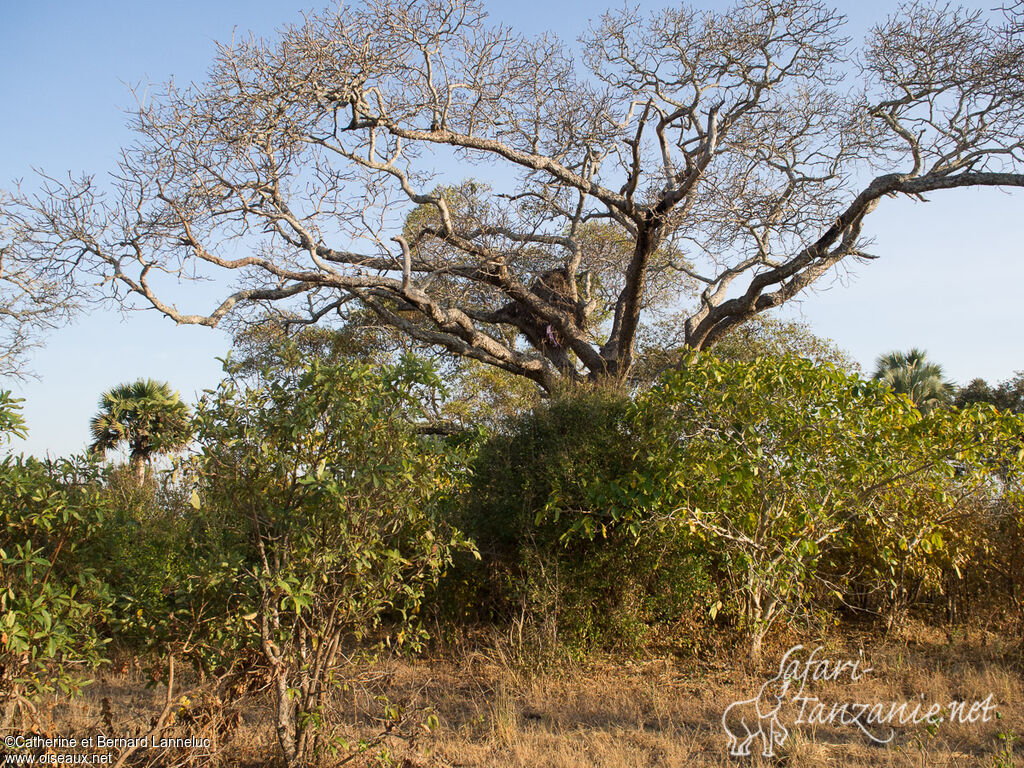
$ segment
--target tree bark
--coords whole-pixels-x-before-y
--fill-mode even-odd
[[[275,729],[287,768],[296,768],[303,764],[302,756],[299,752],[296,737],[296,702],[289,697],[289,689],[286,670],[282,665],[277,665],[274,670],[276,718]]]

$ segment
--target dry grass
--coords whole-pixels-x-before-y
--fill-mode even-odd
[[[797,713],[784,709],[789,737],[775,758],[730,758],[720,718],[732,701],[752,697],[775,672],[788,641],[766,651],[764,664],[753,667],[743,661],[702,661],[670,658],[618,662],[606,661],[538,670],[510,663],[493,650],[461,653],[412,663],[393,661],[374,668],[374,678],[338,693],[331,707],[336,726],[353,745],[358,738],[372,739],[383,731],[381,694],[408,713],[395,732],[415,735],[412,740],[391,735],[347,765],[373,765],[386,748],[392,765],[548,768],[666,766],[929,766],[1005,768],[1016,763],[1004,737],[1024,735],[1024,680],[1018,665],[1020,641],[972,638],[950,646],[943,634],[918,626],[899,641],[849,634],[820,643],[824,657],[855,659],[860,648],[874,670],[857,684],[846,678],[813,684],[813,693],[824,701],[919,701],[980,700],[991,694],[1000,718],[972,724],[942,724],[934,732],[921,725],[898,728],[892,744],[873,745],[850,725],[791,726]],[[164,756],[164,764],[184,763],[247,766],[274,765],[276,752],[267,697],[253,694],[243,703],[230,727],[220,727],[204,714],[223,713],[223,707],[209,693],[192,693],[189,706],[179,712],[173,735],[217,734],[214,754],[180,753]],[[51,710],[51,730],[64,736],[111,729],[120,736],[144,731],[163,703],[163,686],[147,687],[143,671],[131,667],[106,672],[81,701],[61,702]],[[421,725],[429,711],[437,715],[439,726],[430,734]],[[104,725],[103,700],[108,700],[108,725]],[[807,648],[820,644],[804,638]]]

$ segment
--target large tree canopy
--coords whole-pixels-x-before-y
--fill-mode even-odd
[[[40,195],[19,197],[14,214],[34,228],[17,246],[24,252],[95,271],[124,298],[140,299],[178,322],[214,326],[229,317],[266,317],[268,311],[307,324],[370,309],[380,321],[422,342],[528,377],[549,390],[561,377],[626,379],[644,350],[644,330],[660,318],[676,318],[683,346],[705,348],[751,317],[790,300],[845,260],[864,258],[864,219],[886,198],[971,186],[1024,186],[1024,35],[1020,5],[991,13],[911,3],[872,29],[857,53],[842,38],[842,16],[815,0],[748,0],[720,14],[679,7],[644,16],[631,10],[607,12],[573,48],[550,36],[531,38],[490,22],[474,0],[369,0],[358,6],[312,15],[270,41],[242,41],[222,46],[204,84],[182,89],[171,84],[137,110],[136,137],[106,192],[92,180],[47,182]],[[204,310],[197,295],[174,296],[176,279],[223,277],[226,296]]]

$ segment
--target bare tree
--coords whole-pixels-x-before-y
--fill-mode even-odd
[[[421,342],[530,378],[548,390],[563,377],[626,380],[643,350],[643,329],[661,314],[680,318],[683,345],[704,349],[753,316],[790,300],[843,262],[868,257],[862,232],[866,218],[885,198],[972,186],[1023,187],[1024,52],[1019,4],[991,14],[911,3],[873,29],[858,52],[841,35],[842,16],[815,0],[746,0],[724,13],[664,9],[647,17],[628,10],[605,14],[573,50],[552,37],[528,38],[489,22],[476,0],[368,0],[357,8],[312,15],[271,42],[248,40],[222,46],[204,85],[181,89],[171,84],[136,112],[137,136],[105,194],[92,179],[49,185],[45,196],[20,200],[20,215],[41,225],[31,244],[57,262],[86,261],[124,300],[134,296],[180,323],[208,325],[275,312],[289,323],[324,323],[359,309]],[[208,312],[181,309],[170,297],[178,280],[216,278],[225,272],[236,276],[227,296]],[[458,167],[463,178],[437,172]]]
[[[36,248],[32,240],[34,231],[41,227],[48,227],[49,223],[27,221],[21,217],[25,211],[23,202],[0,192],[0,377],[23,378],[30,375],[26,359],[29,351],[39,345],[43,333],[65,321],[77,307],[78,292],[75,287],[70,266],[56,261],[51,257],[49,248]]]

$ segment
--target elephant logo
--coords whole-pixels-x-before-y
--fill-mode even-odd
[[[793,674],[786,674],[790,656],[803,646],[795,646],[788,651],[782,660],[777,675],[765,682],[756,697],[731,703],[723,713],[722,724],[727,736],[727,744],[730,754],[737,757],[750,756],[752,743],[760,736],[762,743],[762,755],[773,758],[775,748],[783,746],[790,733],[780,720],[779,711],[789,691]]]

